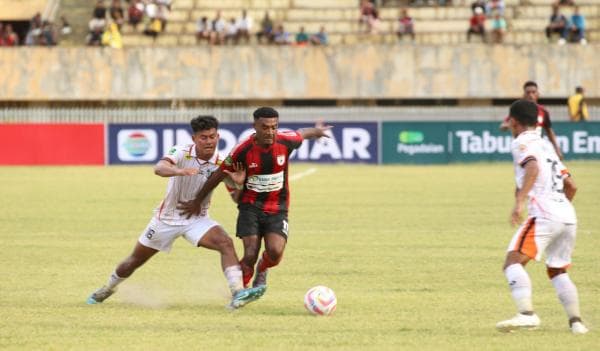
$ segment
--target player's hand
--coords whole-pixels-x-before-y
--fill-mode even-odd
[[[233,172],[225,169],[222,171],[227,174],[233,182],[239,186],[243,186],[245,182],[246,176],[246,171],[244,167],[242,162],[237,162],[232,165],[234,170]]]
[[[199,169],[197,168],[183,168],[178,170],[178,172],[180,176],[189,176],[196,175],[199,173]]]
[[[191,201],[180,201],[178,205],[177,204],[177,209],[180,210],[180,214],[188,219],[195,214],[196,216],[200,215],[202,204],[194,200],[189,200]]]
[[[519,225],[522,221],[522,210],[523,212],[522,204],[518,203],[517,203],[513,209],[511,214],[511,218],[510,220],[512,225],[515,226]]]
[[[315,127],[317,130],[317,137],[328,137],[328,139],[331,135],[331,131],[330,130],[334,127],[330,125],[325,125],[325,124],[322,119],[320,119],[315,123]]]

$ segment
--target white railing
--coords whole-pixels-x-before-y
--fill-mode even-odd
[[[254,107],[179,108],[53,108],[49,107],[35,108],[14,108],[0,108],[0,123],[181,123],[185,123],[195,116],[202,114],[214,115],[223,122],[251,122]],[[438,121],[442,120],[463,121],[501,121],[508,111],[508,107],[495,106],[493,107],[277,107],[281,121],[313,121],[319,119],[326,121],[390,121],[394,120],[417,121]],[[568,121],[566,106],[547,106],[553,121]],[[600,107],[590,106],[590,114],[593,120],[600,117]]]

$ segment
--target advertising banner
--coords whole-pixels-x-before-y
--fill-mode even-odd
[[[190,124],[108,124],[108,135],[109,164],[139,164],[156,163],[173,145],[192,143]],[[315,141],[305,141],[300,148],[293,153],[291,159],[299,161],[312,162],[378,163],[378,124],[374,122],[354,123],[335,123],[329,138],[325,138]],[[249,123],[222,123],[219,129],[220,140],[218,148],[221,153],[225,155],[240,141],[252,134],[254,130]],[[279,126],[281,130],[289,129],[294,130],[315,125],[307,123],[286,123]]]
[[[382,163],[405,163],[430,164],[456,162],[503,161],[511,160],[511,144],[513,139],[509,131],[503,132],[499,130],[499,123],[491,122],[382,122]],[[557,136],[557,140],[566,160],[575,159],[600,159],[600,123],[596,122],[585,123],[555,122],[553,128]]]
[[[104,135],[104,124],[54,124],[29,123],[25,124],[0,124],[0,165],[101,165],[105,164],[104,151],[105,140]]]

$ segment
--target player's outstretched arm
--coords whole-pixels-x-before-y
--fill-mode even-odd
[[[333,126],[328,125],[324,125],[322,122],[318,122],[315,127],[305,128],[299,129],[298,132],[302,135],[303,139],[313,139],[323,137],[330,137],[327,133]]]
[[[168,161],[164,159],[162,159],[155,164],[154,169],[154,173],[159,176],[163,177],[184,176],[189,176],[198,174],[199,170],[196,168],[179,168],[175,165]]]
[[[180,203],[177,207],[181,212],[180,213],[188,218],[189,218],[193,215],[197,215],[200,213],[203,201],[208,195],[227,175],[219,168],[209,177],[202,188],[198,192],[193,200],[188,201]]]

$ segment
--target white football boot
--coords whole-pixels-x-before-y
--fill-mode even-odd
[[[573,323],[572,323],[570,328],[572,333],[576,335],[579,335],[588,333],[589,330],[588,329],[582,322],[578,321]]]
[[[540,321],[539,317],[535,314],[529,315],[518,313],[516,316],[510,319],[502,321],[496,324],[496,328],[502,332],[511,332],[515,330],[522,329],[535,329],[540,325]]]

